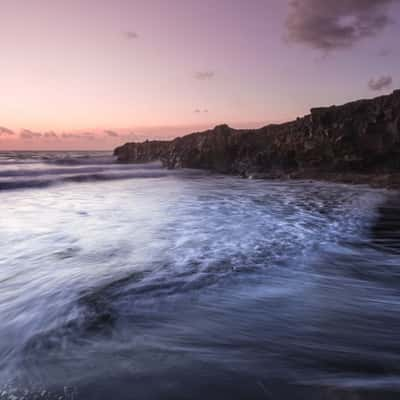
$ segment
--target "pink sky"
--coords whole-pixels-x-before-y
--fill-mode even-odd
[[[288,28],[287,18],[294,10],[286,0],[149,0],[145,1],[125,0],[14,0],[1,2],[0,47],[0,150],[13,149],[111,149],[124,141],[158,137],[171,137],[225,123],[235,127],[256,127],[270,122],[283,121],[308,113],[309,107],[344,102],[362,97],[370,97],[389,92],[399,85],[400,58],[397,41],[400,34],[398,23],[399,5],[397,0],[383,0],[376,9],[359,10],[356,0],[347,1],[344,9],[323,9],[315,11],[297,10],[294,27]],[[354,17],[384,12],[392,19],[385,27],[373,27],[367,38],[352,37],[349,42],[325,42],[308,29],[308,24],[317,12],[338,15],[339,24],[354,23]],[[368,87],[368,81],[390,76],[390,82],[378,92]],[[312,7],[316,0],[301,0],[305,7]],[[388,8],[380,10],[382,3],[387,3]]]

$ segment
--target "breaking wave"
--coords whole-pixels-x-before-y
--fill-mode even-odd
[[[117,164],[113,156],[104,152],[75,152],[71,154],[67,152],[33,153],[6,153],[0,154],[0,176],[0,191],[20,189],[43,188],[68,183],[76,183],[141,178],[158,178],[175,173],[164,169],[159,162],[149,163],[144,166],[129,164]]]

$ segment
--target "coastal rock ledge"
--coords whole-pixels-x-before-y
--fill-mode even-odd
[[[115,149],[114,154],[120,162],[142,163],[160,160],[166,168],[193,168],[206,169],[221,173],[236,174],[247,177],[282,178],[314,178],[353,182],[370,183],[379,186],[397,186],[400,182],[400,90],[396,90],[392,94],[371,99],[357,101],[338,106],[312,108],[310,114],[287,123],[270,125],[257,129],[234,129],[226,125],[220,125],[211,130],[191,134],[168,141],[146,141],[142,143],[127,143]]]

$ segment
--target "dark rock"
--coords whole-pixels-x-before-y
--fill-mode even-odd
[[[194,133],[168,141],[148,141],[141,143],[128,143],[116,149],[115,154],[120,161],[129,162],[145,162],[159,160],[168,168],[203,168],[223,173],[238,174],[245,176],[302,176],[315,175],[317,171],[325,176],[329,173],[388,174],[400,172],[400,89],[389,95],[367,100],[360,100],[340,106],[313,108],[310,114],[291,122],[266,126],[259,129],[247,130],[237,130],[223,124],[205,132]]]
[[[122,162],[129,162],[142,163],[154,161],[159,160],[163,157],[163,154],[167,151],[169,143],[168,141],[146,141],[141,143],[128,143],[116,148],[114,151],[114,155],[117,156],[118,160]]]

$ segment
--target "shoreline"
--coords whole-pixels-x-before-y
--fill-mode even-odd
[[[159,140],[127,143],[115,149],[114,154],[119,162],[136,163],[144,163],[152,161],[160,161],[164,167],[171,169],[187,168],[209,170],[217,173],[254,178],[283,179],[314,179],[355,184],[368,184],[372,187],[400,188],[400,90],[395,90],[392,94],[366,100],[360,100],[337,106],[311,108],[310,114],[292,121],[277,125],[270,125],[257,129],[234,129],[225,124],[206,131],[193,133],[167,141]]]

